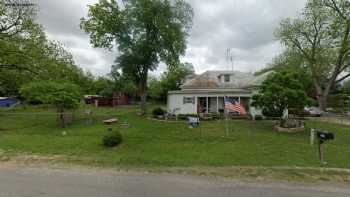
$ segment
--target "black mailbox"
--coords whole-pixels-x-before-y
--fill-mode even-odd
[[[334,140],[335,137],[333,133],[324,131],[317,131],[317,136],[319,140],[325,141],[330,140]]]
[[[322,166],[323,165],[327,164],[328,163],[324,161],[324,153],[323,148],[324,142],[331,140],[334,140],[335,138],[335,137],[334,133],[329,132],[325,131],[318,131],[317,130],[316,135],[319,140],[319,155]]]

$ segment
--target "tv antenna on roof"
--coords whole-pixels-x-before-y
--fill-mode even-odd
[[[227,66],[227,70],[230,70],[230,66],[233,72],[234,69],[234,63],[233,56],[233,52],[231,48],[227,48],[226,54]]]

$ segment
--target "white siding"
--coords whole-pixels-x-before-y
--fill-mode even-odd
[[[196,95],[192,94],[169,94],[168,97],[168,104],[167,102],[168,107],[168,111],[172,113],[179,114],[193,114],[197,113],[197,99]],[[188,103],[184,104],[183,102],[183,98],[185,97],[194,97],[195,99],[195,103]]]

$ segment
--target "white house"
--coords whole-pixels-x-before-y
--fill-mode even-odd
[[[245,73],[237,71],[209,71],[186,80],[179,91],[169,91],[167,103],[168,111],[175,114],[186,114],[209,113],[218,113],[224,111],[224,97],[231,97],[242,103],[240,104],[246,108],[246,111],[253,115],[260,114],[260,112],[253,107],[249,106],[251,97],[256,89],[266,77],[266,74],[258,76],[249,73]]]

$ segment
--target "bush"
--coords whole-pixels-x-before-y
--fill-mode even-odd
[[[165,110],[161,109],[163,108],[158,107],[158,108],[153,109],[152,114],[154,117],[163,116],[165,114]]]
[[[256,115],[255,117],[255,121],[256,120],[258,121],[263,120],[263,116],[261,115]]]
[[[104,146],[109,147],[113,147],[117,146],[122,143],[122,136],[120,132],[116,131],[113,131],[109,132],[103,137],[102,142]]]
[[[176,117],[180,120],[188,120],[188,117],[199,117],[198,114],[180,114]]]

